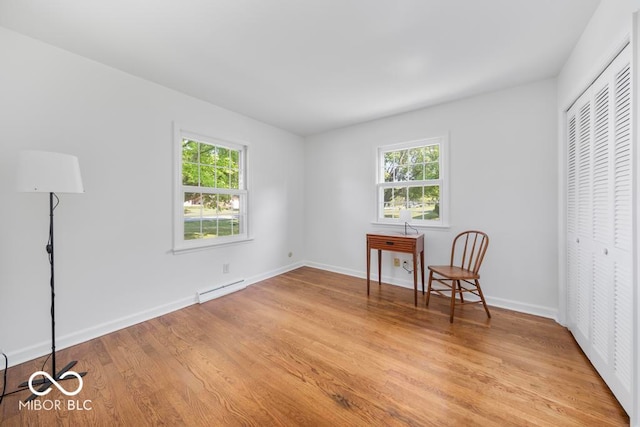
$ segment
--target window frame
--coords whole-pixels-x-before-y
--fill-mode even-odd
[[[404,226],[404,221],[399,218],[384,218],[384,189],[389,188],[406,186],[407,183],[415,182],[419,186],[439,185],[440,189],[439,220],[422,220],[412,219],[410,223],[413,227],[434,228],[449,228],[450,211],[449,206],[449,149],[448,134],[444,133],[438,136],[380,146],[376,149],[376,176],[375,217],[374,224]],[[391,151],[396,151],[421,147],[431,145],[439,145],[439,178],[435,179],[415,181],[403,181],[385,182],[384,167],[384,154]]]
[[[248,153],[248,144],[222,138],[209,136],[183,129],[178,125],[174,123],[173,153],[174,161],[174,181],[173,204],[174,208],[173,235],[173,253],[209,248],[251,240],[249,234],[249,195],[247,175]],[[242,226],[239,234],[218,237],[184,240],[184,194],[190,192],[202,192],[203,189],[209,189],[204,193],[239,195],[239,209]],[[192,140],[198,142],[239,151],[239,189],[226,189],[214,187],[205,187],[184,185],[182,174],[183,170],[182,145],[184,139]]]

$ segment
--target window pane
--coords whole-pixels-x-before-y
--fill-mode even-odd
[[[425,179],[439,179],[439,163],[437,162],[430,162],[426,164],[425,165]]]
[[[416,147],[418,148],[413,148],[409,150],[408,151],[408,164],[420,164],[424,162],[424,147]]]
[[[411,209],[413,208],[420,207],[423,203],[423,199],[424,193],[423,191],[424,187],[411,187],[408,189],[409,195],[409,199],[407,205],[407,207]]]
[[[229,188],[229,176],[227,171],[226,168],[222,167],[216,167],[216,173],[217,179],[216,184],[216,188]]]
[[[222,147],[217,147],[217,163],[215,163],[219,166],[227,166],[229,165],[230,157],[230,150],[226,148]]]
[[[439,171],[440,155],[440,149],[439,145],[431,145],[425,147],[425,155],[424,159],[425,163],[425,179],[439,179],[440,177]]]
[[[200,181],[199,185],[203,187],[207,187],[212,188],[216,187],[216,168],[212,166],[202,165],[200,167]]]
[[[233,221],[232,224],[232,234],[240,234],[242,228],[240,218],[241,218],[240,213],[240,198],[237,196],[232,196],[231,201],[231,213]]]
[[[425,175],[425,165],[421,163],[413,166],[411,166],[410,175],[410,180],[423,180]]]
[[[210,238],[219,236],[218,223],[218,207],[220,194],[205,194],[203,198],[204,199],[203,220],[203,238]]]
[[[194,141],[183,139],[182,144],[182,162],[191,162],[195,163],[198,162],[198,143]]]
[[[385,182],[401,182],[409,180],[409,175],[410,167],[405,164],[389,163],[385,168]]]
[[[230,170],[229,173],[229,188],[234,189],[239,189],[239,172],[236,170]]]
[[[203,194],[202,198],[203,200],[203,216],[207,217],[211,217],[215,215],[217,206],[218,196],[217,194]]]
[[[218,228],[216,219],[211,217],[204,217],[202,221],[202,228],[201,239],[204,239],[217,237],[218,233]]]
[[[203,207],[202,204],[202,195],[199,193],[184,193],[184,203],[183,207],[184,211],[184,240],[191,240],[201,238],[202,232],[201,228],[202,212]]]
[[[398,163],[402,165],[408,165],[409,163],[409,150],[401,150],[397,152],[398,154]]]
[[[232,195],[224,195],[220,194],[218,198],[217,211],[217,219],[219,228],[218,233],[219,236],[227,236],[233,234],[233,220],[231,199]]]
[[[383,217],[388,218],[393,218],[393,202],[392,204],[393,196],[393,189],[389,188],[385,188],[383,191]]]
[[[403,207],[406,205],[407,197],[407,188],[405,187],[395,187],[397,188],[393,188],[393,202],[396,207]]]
[[[397,165],[399,164],[400,156],[399,152],[395,151],[392,151],[384,153],[384,157],[385,165]]]
[[[211,144],[200,143],[200,163],[206,165],[215,165],[215,146],[209,145]]]
[[[425,149],[424,160],[426,162],[434,161],[438,161],[439,159],[439,145],[435,144],[437,145],[433,145],[425,146],[424,149]]]
[[[439,207],[440,201],[440,186],[434,186],[414,187],[410,189],[410,207],[413,219],[424,220],[436,220],[440,219],[440,211]]]
[[[393,182],[394,180],[394,168],[389,168],[385,167],[384,174],[384,182]]]
[[[388,152],[384,154],[384,182],[393,182],[395,179],[395,172],[398,166],[399,157],[397,152]]]
[[[383,190],[384,199],[383,204],[383,216],[386,218],[399,218],[399,211],[405,208],[407,203],[407,187],[396,187],[394,188],[387,188]]]
[[[396,168],[394,182],[401,182],[410,180],[409,171],[410,170],[409,166],[403,165]]]
[[[190,140],[183,139],[182,144],[182,181],[183,185],[192,185],[197,186],[199,181],[198,168],[197,161],[198,163],[198,143]]]
[[[193,163],[184,163],[182,166],[182,185],[199,186],[199,174],[198,165]]]

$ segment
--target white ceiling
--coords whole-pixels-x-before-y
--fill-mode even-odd
[[[0,0],[0,25],[140,77],[301,135],[307,135],[429,106],[475,94],[556,76],[601,0]]]

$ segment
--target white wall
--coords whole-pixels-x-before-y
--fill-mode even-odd
[[[73,154],[79,156],[86,194],[60,194],[60,204],[56,211],[56,308],[58,344],[60,348],[195,302],[196,290],[237,278],[253,281],[285,270],[303,260],[303,142],[300,137],[0,28],[0,201],[0,346],[10,357],[12,365],[50,351],[48,265],[45,251],[48,223],[48,195],[14,192],[15,160],[20,149],[40,149]],[[249,172],[252,242],[178,255],[172,254],[172,124],[174,120],[194,132],[249,143]],[[230,263],[230,274],[222,274],[222,263]]]
[[[631,2],[627,0],[601,0],[600,6],[596,10],[589,23],[570,55],[558,76],[558,103],[561,110],[566,110],[570,105],[591,83],[622,48],[629,39],[631,31],[632,16],[631,11]]]
[[[481,273],[484,292],[490,303],[552,317],[556,315],[558,301],[557,282],[558,257],[557,244],[557,154],[556,85],[553,79],[496,92],[309,137],[306,141],[305,179],[306,207],[306,258],[316,265],[358,276],[364,276],[366,268],[365,232],[384,230],[370,222],[375,218],[375,159],[377,146],[450,133],[451,226],[449,230],[426,230],[426,264],[447,263],[451,241],[458,232],[472,228],[484,230],[490,235],[490,246]],[[390,254],[385,253],[383,260],[383,276],[393,283],[412,286],[412,277],[401,268],[393,268]]]

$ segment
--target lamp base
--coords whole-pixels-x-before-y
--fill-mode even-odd
[[[73,367],[77,364],[77,361],[71,361],[58,372],[54,374],[53,380],[56,382],[76,378],[73,374],[70,377],[60,378]],[[44,378],[31,381],[31,387],[41,386],[40,387],[37,392],[43,392],[53,385],[52,381],[48,378]],[[37,394],[33,394],[23,402],[27,403],[39,397]],[[19,387],[29,387],[29,380],[20,384]],[[84,377],[88,372],[82,372],[77,374],[81,377]]]

